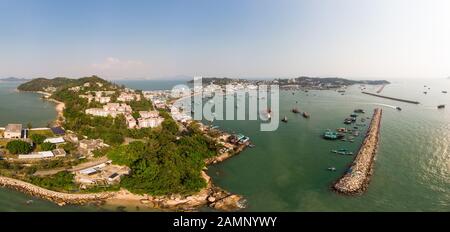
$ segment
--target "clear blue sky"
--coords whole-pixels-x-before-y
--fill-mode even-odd
[[[16,76],[20,77],[59,76],[75,77],[96,74],[109,79],[137,78],[158,79],[184,75],[244,77],[294,77],[300,75],[323,76],[339,76],[364,79],[369,78],[446,77],[450,75],[450,1],[444,0],[424,1],[416,0],[252,0],[182,0],[176,1],[116,0],[81,0],[77,1],[51,0],[0,0],[0,77]]]

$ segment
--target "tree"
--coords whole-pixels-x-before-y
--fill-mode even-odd
[[[56,145],[48,142],[44,142],[46,143],[42,143],[40,146],[41,150],[44,151],[50,151],[55,149],[56,147]]]
[[[171,119],[167,118],[162,122],[162,127],[165,131],[166,130],[172,134],[177,134],[179,129],[178,126],[174,120],[170,118]]]
[[[16,140],[8,142],[6,147],[9,152],[13,154],[27,154],[31,152],[32,151],[32,147],[31,144],[28,143],[21,140]]]
[[[37,144],[42,144],[46,138],[46,136],[39,134],[32,134],[30,137],[33,142]]]

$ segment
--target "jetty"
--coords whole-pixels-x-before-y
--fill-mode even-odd
[[[383,84],[377,91],[377,93],[381,93],[382,92],[386,85],[387,84]]]
[[[385,96],[377,94],[367,92],[363,91],[361,92],[364,94],[365,94],[378,97],[392,100],[404,102],[414,104],[420,104],[420,102],[416,101],[409,100],[397,98]]]
[[[367,188],[370,181],[370,178],[373,172],[374,161],[378,146],[381,123],[382,111],[380,108],[376,108],[374,111],[373,117],[369,127],[365,138],[355,158],[347,172],[333,185],[333,189],[340,193],[351,195],[358,194],[364,192]]]

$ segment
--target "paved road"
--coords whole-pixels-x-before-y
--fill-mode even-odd
[[[75,172],[81,170],[88,168],[93,167],[106,162],[109,160],[106,156],[104,156],[88,162],[82,163],[78,165],[71,168],[57,168],[45,170],[41,170],[37,171],[32,175],[36,176],[47,176],[56,174],[63,171]]]

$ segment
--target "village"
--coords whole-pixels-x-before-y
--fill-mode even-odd
[[[62,126],[39,128],[34,128],[20,124],[9,124],[0,129],[0,160],[25,166],[31,166],[44,162],[59,161],[66,162],[72,165],[63,165],[48,169],[38,169],[31,175],[39,177],[50,176],[65,171],[73,174],[73,181],[82,189],[97,187],[111,186],[119,183],[124,175],[129,175],[131,171],[129,167],[113,164],[103,152],[111,146],[100,139],[90,139],[86,136],[67,130]],[[164,122],[164,118],[160,115],[159,110],[167,110],[181,128],[187,128],[192,121],[191,112],[187,112],[174,105],[174,101],[169,90],[143,91],[138,92],[128,88],[117,90],[91,90],[93,86],[99,88],[104,86],[100,83],[87,83],[81,86],[70,87],[68,90],[78,95],[79,99],[86,99],[89,103],[93,102],[100,107],[88,108],[83,113],[95,117],[108,117],[115,118],[122,114],[125,118],[127,127],[134,130],[146,128],[158,128]],[[200,124],[200,130],[208,137],[214,140],[221,148],[217,151],[218,156],[204,161],[208,164],[222,161],[238,153],[250,144],[249,138],[242,135],[232,135],[218,130],[214,127]],[[130,104],[145,99],[152,102],[152,107],[146,110],[135,111]],[[191,94],[205,93],[206,96],[211,96],[212,92],[216,91],[217,86],[211,85],[204,88],[196,88]],[[20,151],[13,151],[11,144],[19,142],[30,148]],[[49,86],[43,93],[45,99],[51,99],[51,94],[57,90]]]

